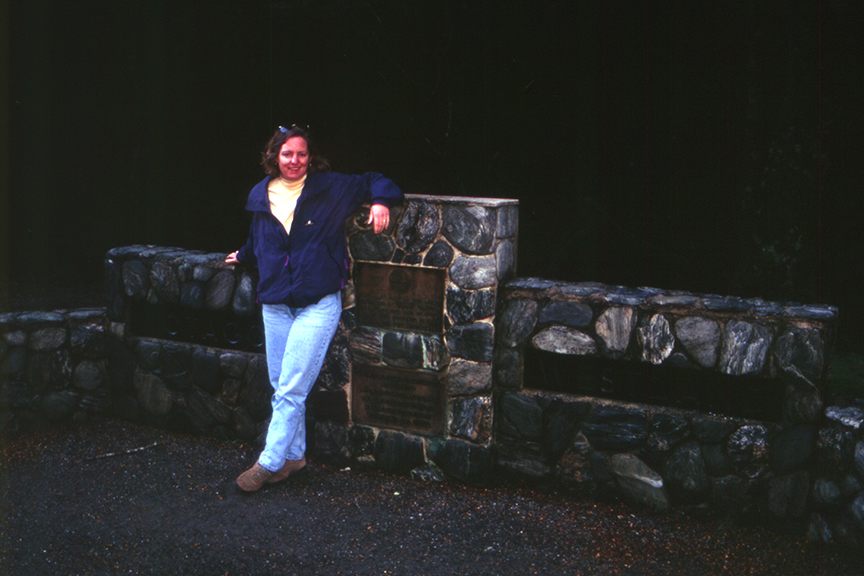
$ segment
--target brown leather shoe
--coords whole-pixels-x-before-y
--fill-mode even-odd
[[[301,460],[294,461],[292,460],[287,460],[281,469],[270,476],[266,480],[267,483],[275,483],[280,482],[286,479],[290,476],[304,469],[306,465],[305,455]]]
[[[239,476],[236,481],[237,486],[242,490],[246,492],[254,492],[261,488],[266,481],[275,474],[261,466],[256,462],[251,468]]]

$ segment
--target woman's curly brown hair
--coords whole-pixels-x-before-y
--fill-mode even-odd
[[[268,142],[263,151],[261,163],[266,173],[273,178],[278,177],[280,173],[278,166],[278,156],[282,146],[288,139],[297,136],[301,137],[306,141],[310,156],[310,161],[307,169],[308,173],[328,171],[331,169],[329,162],[319,154],[316,147],[310,138],[308,127],[304,128],[294,125],[289,128],[279,127]]]

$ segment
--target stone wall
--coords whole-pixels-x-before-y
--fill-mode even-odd
[[[114,402],[110,385],[111,367],[108,362],[107,353],[110,343],[106,335],[106,315],[104,309],[80,309],[82,310],[47,312],[28,312],[0,315],[0,410],[0,430],[24,430],[43,425],[50,425],[70,420],[82,422],[92,415],[110,412]]]
[[[477,485],[501,479],[554,484],[584,497],[617,496],[654,511],[715,508],[730,514],[759,513],[762,518],[810,525],[810,538],[856,545],[864,536],[864,415],[858,407],[822,406],[821,387],[837,320],[836,309],[668,291],[509,278],[515,270],[516,216],[514,203],[413,197],[394,216],[394,224],[383,237],[370,234],[360,213],[349,225],[352,274],[359,262],[386,263],[440,271],[445,283],[440,332],[369,327],[358,322],[355,297],[348,286],[342,321],[308,405],[309,449],[319,459],[429,478],[447,477]],[[0,315],[3,427],[8,430],[62,422],[78,422],[103,414],[170,428],[255,442],[266,427],[271,393],[258,337],[253,273],[223,263],[224,255],[161,247],[137,246],[112,249],[106,256],[107,309]],[[782,393],[761,400],[779,404],[781,419],[762,421],[524,387],[524,354],[532,349],[558,355],[637,362],[691,373],[780,380]],[[442,428],[426,430],[356,421],[351,379],[360,366],[412,371],[439,379],[446,386]],[[137,335],[150,309],[166,334]],[[243,345],[237,331],[250,331]]]
[[[829,306],[807,306],[643,288],[635,289],[590,283],[578,284],[523,278],[508,283],[501,291],[498,334],[501,345],[496,356],[495,385],[498,392],[496,442],[498,470],[517,479],[550,480],[584,494],[614,494],[655,512],[675,507],[711,507],[729,514],[758,513],[761,518],[804,524],[809,518],[811,538],[857,542],[864,530],[861,513],[863,469],[854,469],[852,448],[860,438],[858,408],[823,407],[820,393],[827,368],[825,360],[836,330],[837,310]],[[754,401],[779,404],[781,419],[768,422],[524,388],[524,354],[531,348],[559,354],[641,362],[704,374],[720,373],[730,378],[750,377],[781,380],[781,394]],[[832,469],[824,466],[826,459],[838,462]],[[827,510],[831,519],[812,510]]]
[[[816,479],[808,498],[808,507],[811,511],[807,536],[810,541],[843,544],[859,550],[864,546],[864,410],[854,406],[846,407],[830,406],[825,411],[817,441],[818,455],[818,465],[814,472]]]
[[[826,353],[833,339],[837,320],[837,310],[829,306],[782,305],[778,303],[646,288],[635,289],[590,283],[575,284],[536,279],[518,279],[508,284],[501,294],[500,340],[503,344],[497,364],[497,383],[501,388],[516,389],[522,388],[522,353],[526,346],[560,354],[632,360],[684,369],[716,372],[729,376],[780,378],[785,384],[782,397],[765,401],[782,403],[783,420],[787,423],[816,423],[821,412],[820,381],[826,370]]]

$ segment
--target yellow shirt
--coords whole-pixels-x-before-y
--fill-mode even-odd
[[[302,191],[305,182],[306,174],[302,178],[294,182],[288,181],[283,178],[279,177],[272,179],[268,185],[268,195],[272,214],[283,224],[286,232],[290,233],[291,226],[297,201]]]

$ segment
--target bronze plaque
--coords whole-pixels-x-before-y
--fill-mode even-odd
[[[361,325],[386,329],[433,333],[443,333],[444,281],[444,270],[385,264],[358,262],[354,268],[354,277],[357,323]]]
[[[446,376],[441,374],[359,364],[352,364],[352,410],[354,422],[373,426],[402,429],[427,434],[441,434],[444,430],[446,403]]]

